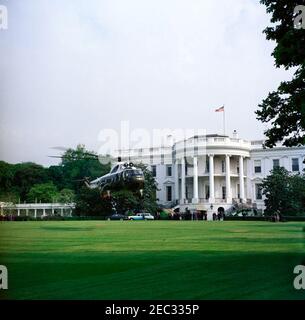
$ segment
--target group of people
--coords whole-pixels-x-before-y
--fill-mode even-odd
[[[213,216],[213,221],[218,221],[216,220],[221,221],[223,221],[225,217],[224,213],[222,212],[218,212],[218,213],[217,215],[214,211]]]

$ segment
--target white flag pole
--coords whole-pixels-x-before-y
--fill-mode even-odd
[[[225,136],[226,134],[226,126],[225,119],[226,121],[225,116],[225,107],[224,105],[223,114],[223,132]]]

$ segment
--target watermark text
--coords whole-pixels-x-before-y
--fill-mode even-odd
[[[8,29],[8,11],[6,6],[4,5],[0,5],[0,30],[4,30]]]

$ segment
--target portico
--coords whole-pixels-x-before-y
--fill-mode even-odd
[[[181,209],[186,208],[190,209],[208,211],[213,206],[221,205],[227,209],[231,207],[234,202],[242,203],[246,202],[245,180],[247,177],[247,158],[249,158],[249,146],[243,144],[243,140],[233,139],[226,137],[215,137],[206,139],[206,143],[202,148],[199,144],[188,149],[184,147],[184,152],[179,151],[179,145],[176,145],[176,159],[174,160],[175,198]]]
[[[244,181],[246,177],[244,170],[244,157],[239,157],[228,155],[219,156],[221,155],[208,154],[208,160],[209,166],[203,171],[201,170],[202,164],[198,169],[198,163],[205,162],[204,157],[194,157],[191,169],[186,169],[187,165],[185,159],[178,160],[175,166],[178,173],[179,163],[181,167],[181,172],[180,176],[176,177],[177,182],[176,185],[180,187],[180,193],[178,188],[176,188],[176,200],[179,200],[179,204],[193,204],[208,203],[212,204],[218,202],[232,204],[233,199],[239,199],[241,203],[245,201],[245,185]],[[219,171],[219,167],[221,166],[224,160],[224,171]],[[239,165],[232,168],[231,162],[233,161]]]

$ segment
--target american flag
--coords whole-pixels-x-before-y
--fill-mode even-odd
[[[221,107],[215,110],[215,112],[224,112],[224,106]]]

